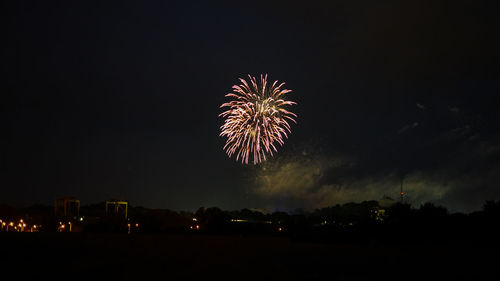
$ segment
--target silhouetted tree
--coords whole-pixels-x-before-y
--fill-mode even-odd
[[[494,216],[498,217],[500,214],[500,201],[488,200],[487,200],[483,206],[483,210],[487,215]]]
[[[416,214],[420,216],[430,220],[437,220],[445,218],[448,214],[448,210],[444,207],[440,206],[436,206],[432,203],[426,203],[422,205],[421,204],[420,208]]]

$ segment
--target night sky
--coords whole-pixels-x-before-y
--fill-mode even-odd
[[[132,205],[177,210],[195,210],[201,206],[217,206],[224,209],[255,208],[268,211],[318,208],[352,201],[377,200],[386,195],[397,198],[401,182],[410,202],[416,206],[427,201],[446,206],[451,210],[467,212],[480,209],[485,200],[500,200],[500,58],[498,1],[390,1],[344,0],[325,3],[321,1],[175,1],[138,2],[70,1],[53,2],[3,1],[2,13],[6,21],[3,37],[0,172],[0,202],[23,207],[35,203],[51,204],[57,196],[76,196],[85,204],[100,202],[110,198],[128,199]],[[271,80],[283,81],[292,92],[287,97],[298,103],[292,110],[299,115],[290,135],[275,157],[261,165],[244,165],[227,156],[222,148],[225,140],[219,136],[222,121],[219,108],[238,77],[268,73]]]

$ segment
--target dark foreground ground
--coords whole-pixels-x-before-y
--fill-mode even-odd
[[[458,279],[475,280],[494,280],[500,275],[499,248],[488,243],[467,242],[384,244],[374,242],[362,244],[326,244],[297,242],[285,237],[182,235],[146,235],[66,233],[0,233],[0,256],[2,272],[10,272],[17,276],[13,280],[34,279],[63,280],[141,280],[454,280]]]

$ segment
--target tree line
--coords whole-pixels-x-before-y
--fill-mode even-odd
[[[81,206],[79,217],[66,218],[56,217],[52,206],[36,205],[26,208],[15,208],[0,204],[0,219],[5,220],[23,218],[25,221],[42,225],[45,232],[57,231],[61,222],[72,221],[74,232],[171,233],[197,234],[250,235],[272,235],[289,237],[298,241],[341,242],[371,242],[375,241],[394,242],[407,242],[427,240],[440,241],[450,241],[468,239],[477,239],[481,241],[490,241],[499,235],[500,209],[500,201],[486,201],[481,210],[467,214],[461,213],[451,213],[444,207],[428,203],[418,206],[402,203],[397,203],[382,208],[377,201],[366,201],[359,203],[347,203],[309,211],[297,210],[293,212],[278,212],[268,213],[247,209],[228,211],[216,207],[200,208],[195,212],[177,211],[130,206],[127,218],[120,215],[105,215],[103,203]]]

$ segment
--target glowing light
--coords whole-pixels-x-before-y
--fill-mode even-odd
[[[239,219],[231,219],[232,222],[247,222],[247,220]]]
[[[135,227],[139,227],[139,223],[138,225],[136,222]]]
[[[196,225],[196,228],[198,231],[200,227],[198,226],[200,225]]]
[[[289,121],[296,123],[295,119],[297,115],[283,108],[297,103],[285,100],[284,95],[292,91],[280,88],[286,83],[278,84],[278,81],[268,85],[267,74],[260,77],[260,83],[257,82],[256,78],[249,75],[249,82],[239,77],[241,84],[232,86],[233,92],[226,95],[234,100],[222,104],[220,108],[228,107],[229,109],[218,115],[226,119],[221,127],[221,131],[220,136],[227,138],[224,148],[229,157],[236,153],[236,160],[241,159],[242,163],[248,164],[250,156],[253,158],[253,164],[265,161],[267,153],[273,157],[273,152],[277,152],[276,143],[282,146],[285,139],[291,131]]]

